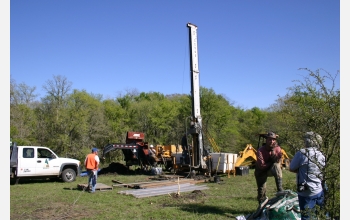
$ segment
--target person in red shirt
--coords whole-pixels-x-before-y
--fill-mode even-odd
[[[88,180],[88,188],[90,193],[94,193],[95,191],[97,180],[97,174],[100,160],[99,159],[98,154],[98,150],[97,148],[93,148],[91,153],[87,155],[84,163],[86,168],[89,179]]]
[[[266,144],[261,147],[257,150],[257,160],[255,166],[255,171],[254,173],[258,189],[257,190],[258,192],[257,199],[260,205],[261,204],[268,201],[268,197],[266,195],[266,182],[268,176],[274,176],[277,189],[277,191],[283,191],[282,184],[282,172],[280,162],[282,155],[281,149],[276,140],[276,134],[270,131],[266,136]]]

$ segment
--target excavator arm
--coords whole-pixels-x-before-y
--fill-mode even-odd
[[[103,153],[102,157],[104,158],[105,156],[108,152],[113,151],[117,149],[129,149],[133,150],[134,148],[135,150],[139,147],[138,146],[137,144],[133,144],[117,143],[110,143],[112,144],[107,144],[103,149]]]
[[[241,151],[239,157],[238,156],[237,160],[235,164],[235,167],[238,167],[242,165],[248,158],[252,158],[254,160],[252,161],[257,161],[257,157],[256,155],[257,151],[253,148],[251,144],[247,144],[246,149],[245,147],[244,151]]]

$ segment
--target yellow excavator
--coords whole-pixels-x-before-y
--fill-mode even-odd
[[[247,144],[245,149],[242,151],[240,151],[235,164],[235,169],[233,169],[233,173],[235,177],[236,173],[236,171],[238,167],[245,166],[250,166],[248,167],[254,166],[256,161],[257,161],[257,155],[256,157],[257,152],[251,144]]]
[[[253,166],[257,160],[257,155],[256,157],[257,152],[251,144],[247,144],[245,149],[242,151],[240,151],[235,164],[235,167],[244,166]]]
[[[182,153],[183,150],[181,145],[175,146],[177,145],[156,145],[155,148],[156,152],[156,156],[158,159],[158,164],[162,164],[164,165],[166,169],[172,168],[173,166],[173,157],[178,154],[178,155]]]

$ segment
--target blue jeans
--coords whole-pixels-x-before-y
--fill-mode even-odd
[[[303,211],[309,209],[311,209],[311,212],[315,213],[315,206],[317,205],[321,207],[323,206],[324,200],[324,193],[322,190],[319,194],[309,197],[305,197],[298,195],[300,210],[301,208],[301,220],[306,220],[310,219],[308,215],[308,213],[304,213]]]
[[[88,178],[89,176],[88,185],[91,186],[91,192],[95,192],[96,185],[97,181],[97,171],[89,170],[87,170]]]

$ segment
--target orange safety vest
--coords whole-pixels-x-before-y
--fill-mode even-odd
[[[96,155],[92,153],[87,155],[85,165],[86,169],[92,170],[95,169],[97,170],[98,168],[98,164],[96,160],[95,161],[95,157]]]

